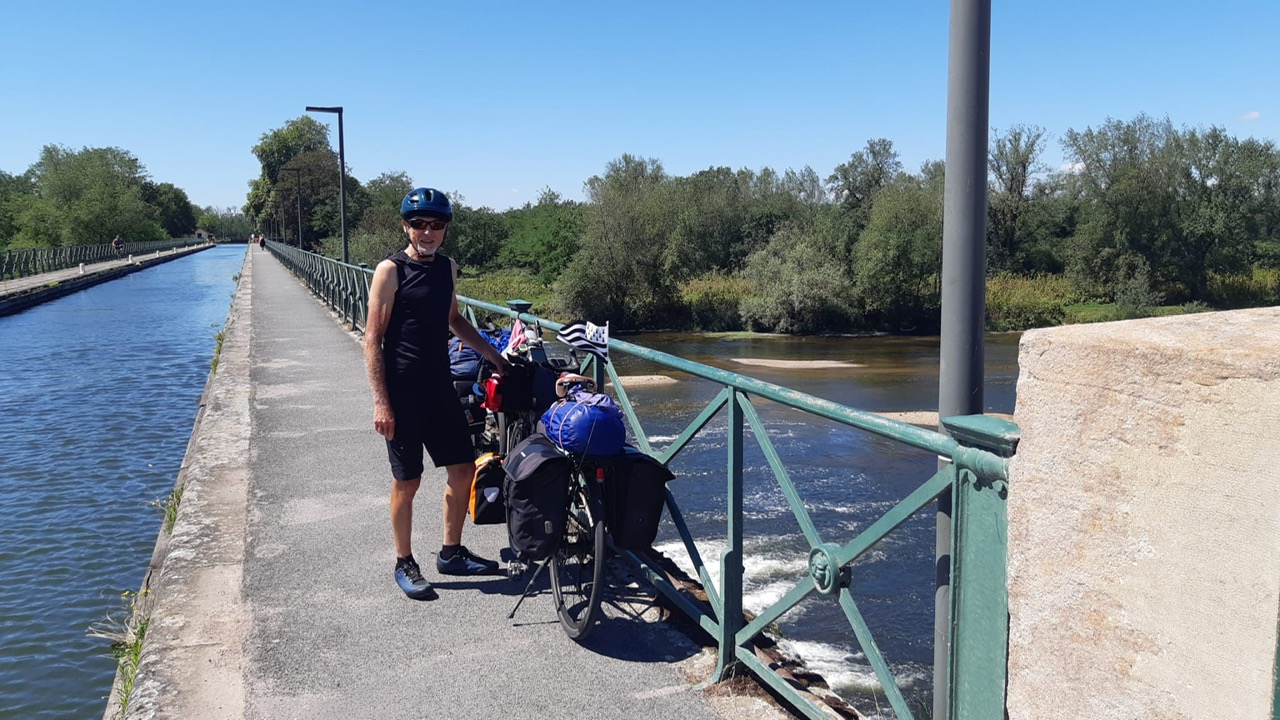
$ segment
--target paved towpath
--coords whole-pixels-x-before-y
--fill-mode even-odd
[[[415,507],[414,549],[440,597],[427,603],[408,600],[395,585],[388,515],[389,470],[383,442],[373,429],[360,343],[268,253],[250,248],[219,363],[185,464],[186,496],[163,565],[152,585],[157,601],[128,717],[367,718],[563,718],[675,720],[775,715],[758,700],[731,708],[693,688],[680,672],[699,658],[702,649],[662,623],[634,616],[637,607],[606,597],[607,616],[583,646],[567,639],[556,620],[545,581],[511,621],[506,618],[524,585],[504,577],[443,578],[434,571],[434,553],[440,547],[442,471],[427,470]],[[498,557],[506,544],[505,527],[467,524],[463,541],[481,556]]]
[[[59,283],[126,266],[158,257],[170,255],[174,251],[166,250],[159,253],[153,252],[128,256],[108,261],[84,264],[82,273],[79,265],[69,268],[12,279],[0,279],[0,299],[54,283]],[[191,250],[179,247],[177,254],[185,254]]]

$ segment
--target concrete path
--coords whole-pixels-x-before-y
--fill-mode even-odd
[[[583,646],[567,639],[556,619],[545,580],[512,621],[506,619],[524,584],[504,577],[442,578],[433,567],[440,541],[443,471],[427,470],[415,507],[414,550],[440,598],[426,602],[408,600],[395,584],[388,514],[390,475],[383,440],[372,430],[370,397],[359,342],[268,253],[250,249],[219,364],[185,467],[188,491],[165,559],[153,588],[158,599],[128,717],[367,718],[592,718],[695,720],[701,718],[779,716],[760,700],[741,698],[736,706],[692,688],[679,667],[705,663],[701,648],[661,622],[635,616],[640,607],[623,601],[636,590],[616,589],[605,600],[607,616]],[[480,555],[496,558],[507,545],[505,527],[467,525],[463,542]]]

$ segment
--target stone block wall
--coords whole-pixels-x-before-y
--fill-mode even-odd
[[[1023,437],[1010,471],[1009,534],[1010,649],[1007,706],[1010,720],[1272,718],[1280,593],[1280,307],[1034,330],[1025,334],[1020,345],[1016,416]]]

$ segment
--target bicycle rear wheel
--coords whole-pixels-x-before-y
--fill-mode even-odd
[[[605,532],[601,504],[594,494],[579,488],[577,502],[573,503],[567,520],[564,538],[551,560],[551,575],[553,596],[560,621],[568,637],[580,642],[586,638],[592,629],[599,611],[605,549]]]
[[[535,425],[530,413],[497,413],[499,436],[499,453],[505,457],[513,447],[517,445],[533,433]]]

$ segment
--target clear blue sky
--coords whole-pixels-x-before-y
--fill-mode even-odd
[[[670,174],[686,175],[711,166],[813,168],[823,177],[873,137],[889,137],[909,169],[945,155],[948,3],[912,0],[871,2],[520,2],[290,2],[227,0],[208,2],[10,2],[0,23],[0,171],[25,172],[45,144],[125,148],[141,160],[154,180],[178,185],[199,205],[241,206],[250,180],[261,171],[250,149],[263,134],[302,114],[306,105],[344,105],[347,163],[364,182],[386,171],[405,171],[418,183],[461,192],[467,204],[503,209],[533,200],[547,186],[572,199],[582,199],[582,183],[624,152],[659,159]],[[1106,2],[997,2],[993,9],[990,121],[996,130],[1018,123],[1042,125],[1053,137],[1044,161],[1058,166],[1062,133],[1145,112],[1183,126],[1220,125],[1236,136],[1280,140],[1280,2],[1265,0]],[[336,148],[336,115],[317,115],[328,124]]]

